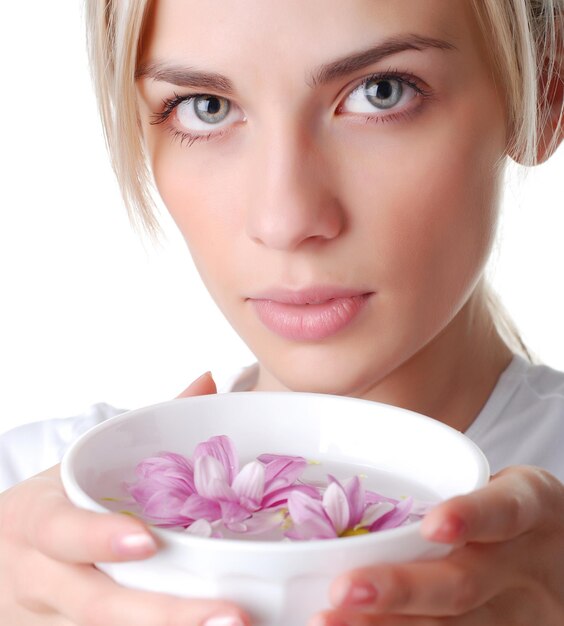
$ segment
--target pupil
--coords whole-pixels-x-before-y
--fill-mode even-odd
[[[392,86],[389,81],[386,81],[378,83],[376,98],[384,100],[389,99],[393,92]]]
[[[205,101],[205,106],[206,112],[213,115],[219,112],[221,108],[221,104],[218,98],[210,98]]]

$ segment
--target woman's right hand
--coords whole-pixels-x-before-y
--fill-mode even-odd
[[[119,585],[93,566],[94,562],[139,560],[153,555],[158,547],[147,527],[139,519],[117,514],[99,514],[75,508],[66,498],[59,475],[60,467],[56,466],[0,494],[0,623],[11,626],[242,626],[250,623],[244,612],[234,604],[224,601],[194,600],[129,589]],[[203,376],[181,395],[199,395],[216,390],[210,376]]]

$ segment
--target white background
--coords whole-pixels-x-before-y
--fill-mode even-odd
[[[220,315],[198,279],[184,245],[168,221],[163,220],[167,238],[159,248],[145,244],[131,231],[108,163],[88,75],[79,3],[74,0],[5,2],[0,23],[0,57],[2,64],[0,103],[0,184],[0,432],[25,421],[77,414],[94,402],[105,401],[121,407],[134,407],[167,399],[181,391],[191,380],[210,368],[221,379],[253,358]],[[546,363],[564,370],[564,298],[563,293],[564,235],[564,148],[547,165],[531,170],[525,180],[512,186],[506,197],[500,247],[494,256],[493,282],[531,349]]]

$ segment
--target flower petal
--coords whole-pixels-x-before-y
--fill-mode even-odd
[[[293,526],[291,530],[286,533],[286,536],[298,539],[319,539],[334,538],[338,536],[333,525],[326,512],[321,501],[314,499],[299,491],[293,491],[288,498],[288,508]]]
[[[346,495],[349,507],[349,519],[348,526],[352,528],[359,524],[362,518],[366,508],[364,487],[363,489],[359,476],[355,475],[355,476],[343,483],[342,487]]]
[[[214,500],[237,500],[237,496],[227,481],[227,471],[224,465],[213,456],[204,455],[197,458],[195,462],[194,475],[194,481],[198,494],[206,498]]]
[[[188,498],[180,509],[179,513],[183,516],[192,520],[204,519],[210,522],[220,519],[222,515],[219,503],[213,500],[194,494]]]
[[[338,536],[349,527],[350,511],[348,500],[345,492],[342,486],[337,482],[330,483],[323,496],[322,504],[325,511],[332,522]]]
[[[225,525],[229,528],[247,519],[251,516],[251,513],[237,502],[231,501],[230,502],[224,501],[220,503],[222,519]]]
[[[282,505],[286,503],[290,494],[295,491],[299,491],[316,500],[322,501],[322,496],[319,489],[311,485],[299,484],[295,484],[272,492],[265,495],[261,503],[261,508],[270,508],[276,506]]]
[[[202,442],[196,446],[193,457],[194,465],[201,456],[210,456],[218,460],[225,469],[228,483],[230,486],[239,471],[239,462],[234,444],[230,438],[224,435],[212,437],[205,442]]]
[[[126,486],[130,491],[133,487],[137,493],[136,498],[138,502],[149,497],[157,489],[163,487],[188,494],[195,492],[192,461],[181,455],[173,453],[162,453],[158,456],[146,458],[136,466],[135,472],[137,476],[137,481]]]
[[[237,528],[232,528],[233,531],[243,533],[247,535],[256,535],[265,533],[279,527],[285,522],[286,516],[286,512],[279,508],[277,509],[267,509],[256,512],[250,517],[240,523]]]
[[[142,508],[142,513],[145,518],[152,523],[161,527],[184,526],[190,523],[192,519],[183,515],[181,509],[185,501],[185,497],[180,497],[174,496],[171,492],[162,490],[153,493],[151,497],[147,500]]]
[[[184,530],[188,534],[202,537],[209,538],[213,536],[214,530],[212,526],[209,521],[202,519],[198,519]]]
[[[413,498],[407,498],[399,502],[394,508],[394,509],[374,522],[370,528],[371,532],[399,527],[407,520],[411,512],[413,502]]]
[[[393,504],[386,502],[380,502],[373,504],[367,505],[360,520],[354,525],[364,528],[369,528],[378,520],[391,511],[396,508]]]
[[[237,475],[232,484],[233,489],[241,501],[248,502],[253,510],[259,508],[264,493],[265,485],[265,470],[263,465],[256,460],[245,465]]]
[[[301,457],[278,455],[262,455],[257,458],[261,463],[265,463],[265,492],[270,492],[293,484],[301,475],[307,466],[307,461]]]

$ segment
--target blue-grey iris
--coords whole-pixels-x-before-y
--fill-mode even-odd
[[[197,96],[194,100],[194,110],[198,118],[208,124],[216,124],[224,120],[228,114],[230,109],[230,104],[228,99],[210,95],[204,95],[202,96]]]
[[[369,102],[379,109],[388,109],[397,105],[401,98],[403,93],[403,86],[400,81],[393,79],[377,79],[366,83],[365,94]]]

